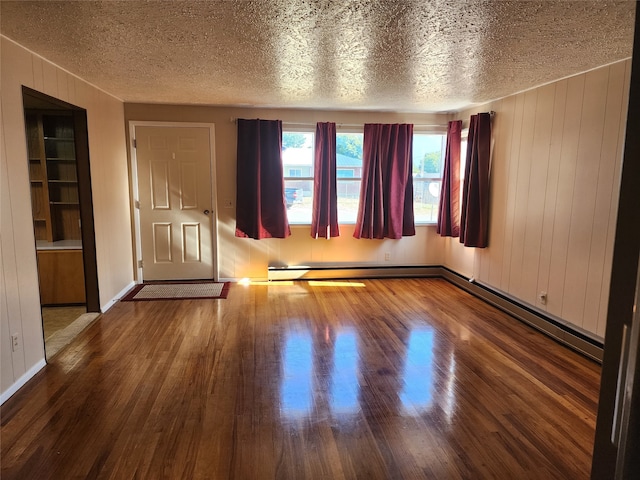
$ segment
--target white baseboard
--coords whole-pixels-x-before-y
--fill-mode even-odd
[[[105,313],[116,303],[128,292],[135,287],[136,283],[137,282],[133,281],[125,287],[109,301],[105,305],[101,306],[101,313]]]
[[[218,281],[220,283],[228,282],[233,283],[237,283],[242,279],[231,277],[222,277],[224,278],[219,278]]]
[[[45,359],[42,359],[32,367],[24,374],[12,385],[5,391],[0,394],[0,405],[1,405],[12,396],[33,377],[43,368],[47,365]]]

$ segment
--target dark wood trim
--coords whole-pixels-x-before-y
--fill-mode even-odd
[[[93,210],[88,135],[86,110],[73,110],[75,136],[76,160],[78,179],[78,192],[80,204],[80,213],[83,250],[87,312],[100,312],[99,289],[97,271],[97,266]]]
[[[623,334],[625,326],[630,330],[633,319],[633,311],[637,285],[638,263],[640,255],[640,210],[638,206],[638,184],[640,178],[640,88],[640,17],[636,12],[635,29],[628,109],[616,230],[613,257],[601,384],[591,477],[594,480],[614,478],[632,478],[633,472],[637,475],[640,459],[637,453],[640,441],[637,437],[637,408],[634,414],[636,425],[636,437],[627,438],[626,450],[632,454],[627,460],[635,464],[635,468],[617,468],[619,449],[612,441],[615,417],[618,380],[624,385],[624,379],[618,378],[621,363]],[[639,394],[640,382],[636,382],[634,395],[637,400]]]
[[[100,312],[99,289],[97,273],[97,264],[95,246],[95,229],[94,225],[90,167],[90,161],[86,110],[74,105],[55,98],[24,86],[22,90],[23,98],[28,97],[33,105],[56,114],[68,114],[73,116],[77,171],[83,253],[87,312]]]

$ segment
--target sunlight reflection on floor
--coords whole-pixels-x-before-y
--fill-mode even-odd
[[[354,287],[361,288],[366,287],[365,283],[350,281],[317,281],[311,280],[307,282],[309,286],[314,287]],[[272,281],[255,281],[248,278],[244,278],[238,281],[238,284],[246,286],[253,285],[282,286],[290,286],[294,285],[294,281],[286,281],[282,280]]]

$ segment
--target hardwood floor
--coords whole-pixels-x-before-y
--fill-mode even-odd
[[[296,479],[587,479],[590,471],[600,367],[441,279],[382,279],[327,286],[310,283],[232,286],[227,300],[119,302],[50,362],[47,367],[1,407],[1,479]]]

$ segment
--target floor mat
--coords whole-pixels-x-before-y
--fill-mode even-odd
[[[142,284],[137,286],[121,299],[123,301],[173,300],[180,299],[199,299],[226,298],[229,290],[229,283],[206,282],[208,283],[164,283]]]

